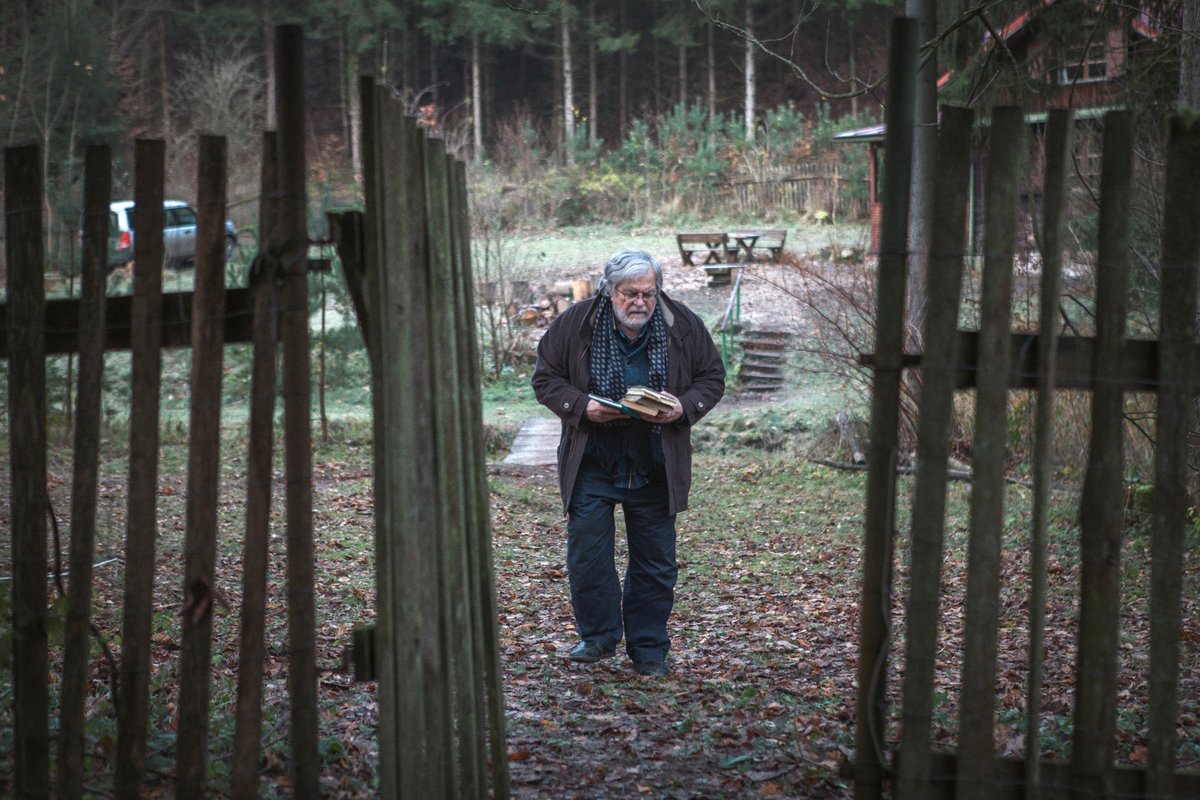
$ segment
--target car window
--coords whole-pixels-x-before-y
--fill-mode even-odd
[[[167,227],[177,227],[194,226],[196,223],[196,217],[194,211],[189,207],[180,207],[178,208],[168,209],[165,225]]]

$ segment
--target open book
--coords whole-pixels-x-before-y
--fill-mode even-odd
[[[619,401],[592,394],[590,398],[606,406],[617,409],[636,417],[653,418],[661,414],[668,413],[674,406],[670,397],[665,394],[644,386],[629,387],[624,397]]]

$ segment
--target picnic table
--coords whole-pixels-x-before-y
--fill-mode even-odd
[[[699,255],[703,257],[702,265],[719,263],[725,260],[727,237],[724,232],[710,232],[688,232],[678,233],[676,237],[678,246],[682,260],[688,265],[696,266],[693,258]]]
[[[754,260],[755,250],[766,251],[773,261],[779,261],[786,239],[786,229],[742,229],[731,231],[681,232],[676,234],[677,243],[683,263],[696,267],[695,257],[702,256],[701,266],[711,269],[713,265],[724,263],[737,263]]]
[[[726,246],[727,251],[731,261],[740,261],[740,255],[744,254],[746,261],[753,260],[753,251],[756,243],[762,234],[758,231],[735,231],[727,234],[729,240]]]

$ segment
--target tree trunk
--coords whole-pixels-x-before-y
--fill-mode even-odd
[[[274,130],[276,126],[276,80],[274,51],[275,41],[271,23],[271,6],[272,0],[262,0],[261,24],[264,47],[264,55],[266,90],[266,117],[265,126],[267,130]]]
[[[681,5],[680,12],[678,16],[677,43],[678,65],[679,100],[680,106],[686,111],[688,101],[687,80],[688,73],[687,60],[687,37],[685,33],[686,19],[686,5]]]
[[[354,43],[349,43],[343,83],[343,92],[346,97],[347,131],[351,155],[352,170],[356,181],[361,187],[363,167],[361,133],[361,108],[358,79],[360,59],[359,50]]]
[[[937,131],[937,67],[936,52],[931,52],[930,57],[920,66],[916,92],[915,131],[910,202],[910,214],[908,246],[910,257],[907,286],[908,310],[907,338],[919,349],[919,332],[922,328],[925,310],[925,281],[929,250],[934,166]],[[920,40],[923,44],[933,39],[937,32],[937,0],[906,0],[906,15],[918,19]]]
[[[589,81],[588,144],[590,149],[595,149],[598,141],[597,125],[598,109],[597,67],[596,30],[595,0],[589,0],[589,42],[588,47]]]
[[[1200,108],[1200,37],[1200,0],[1183,0],[1182,33],[1180,48],[1180,76],[1178,102],[1180,109],[1195,109]]]
[[[852,93],[850,100],[851,104],[851,115],[857,119],[859,109],[857,87],[855,48],[855,28],[852,23],[848,23],[848,33],[847,50],[849,77]]]
[[[715,25],[711,20],[706,23],[707,37],[707,95],[708,115],[711,120],[716,118],[716,78]]]
[[[626,49],[622,48],[619,53],[618,64],[619,79],[618,118],[619,126],[618,139],[623,141],[627,130],[628,116],[628,61]],[[619,32],[623,34],[626,30],[627,21],[625,0],[619,0],[618,11],[618,22]]]
[[[747,141],[753,141],[755,128],[756,84],[753,34],[753,0],[747,0],[745,10],[745,37],[744,64],[744,101],[745,135]]]
[[[472,37],[471,68],[472,112],[474,144],[473,160],[475,164],[481,164],[483,157],[483,105],[482,100],[479,34],[475,33]]]
[[[571,46],[568,7],[565,1],[560,7],[560,24],[562,59],[563,99],[563,120],[564,124],[563,137],[565,163],[572,167],[575,163],[574,142],[574,94],[571,52]]]
[[[168,68],[168,52],[166,22],[167,13],[158,14],[160,85],[161,119],[162,130],[160,135],[165,139],[169,140],[171,133],[172,117],[171,119],[169,94],[170,82]]]

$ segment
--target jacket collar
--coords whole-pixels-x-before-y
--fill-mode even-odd
[[[681,338],[688,332],[686,322],[682,316],[676,314],[673,301],[664,293],[659,292],[659,301],[665,324],[669,333]],[[584,314],[580,329],[581,336],[586,340],[591,340],[595,325],[595,319],[601,307],[601,303],[610,301],[608,297],[603,295],[597,295],[590,300],[592,304]],[[676,321],[681,321],[685,323],[676,327]]]

